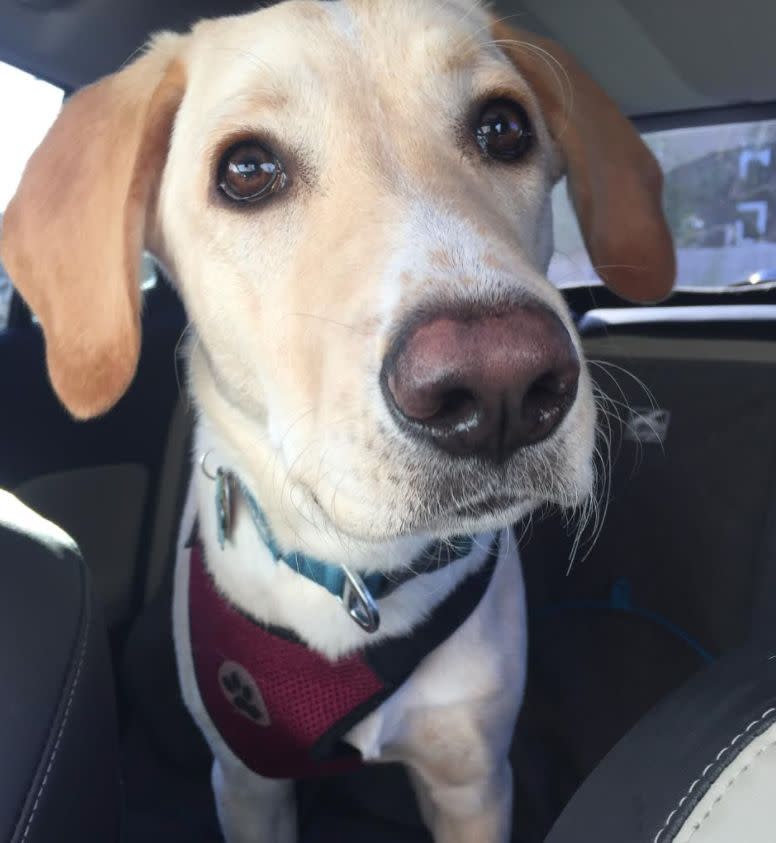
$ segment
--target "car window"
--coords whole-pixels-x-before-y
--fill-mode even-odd
[[[664,205],[677,247],[679,287],[721,287],[776,279],[776,120],[676,129],[645,134],[644,138],[660,162],[665,174]],[[550,278],[560,287],[595,281],[596,277],[586,253],[564,183],[559,183],[553,194],[556,250],[551,263]]]
[[[15,190],[27,160],[54,120],[61,107],[64,91],[60,88],[0,61],[0,113],[2,117],[2,130],[0,134],[0,225],[2,225],[2,215]],[[12,290],[10,279],[0,263],[0,330],[4,329],[7,323]]]

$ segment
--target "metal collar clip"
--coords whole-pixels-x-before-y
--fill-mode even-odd
[[[349,616],[363,629],[368,633],[373,634],[379,629],[381,620],[378,606],[362,578],[357,574],[349,570],[346,566],[341,565],[346,578],[342,595],[340,599]]]

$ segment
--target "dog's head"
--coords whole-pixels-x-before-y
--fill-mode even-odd
[[[3,257],[13,279],[43,324],[50,377],[63,403],[79,418],[101,413],[118,401],[134,374],[140,345],[137,270],[144,243],[169,267],[195,328],[195,394],[240,450],[275,466],[308,507],[343,534],[370,540],[504,523],[543,501],[573,505],[590,492],[595,411],[578,340],[561,297],[544,277],[553,247],[549,190],[564,171],[592,260],[607,284],[630,299],[657,300],[670,290],[674,273],[673,247],[661,211],[660,170],[632,127],[595,83],[557,45],[496,22],[478,5],[457,0],[293,0],[256,13],[199,23],[188,36],[162,35],[132,65],[73,96],[32,160],[4,220]]]

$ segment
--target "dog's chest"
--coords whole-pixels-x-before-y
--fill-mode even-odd
[[[195,542],[189,557],[188,597],[189,633],[194,677],[207,715],[221,738],[248,769],[265,777],[286,779],[341,772],[357,765],[375,754],[370,747],[359,746],[360,753],[343,740],[368,717],[401,687],[425,658],[459,629],[480,603],[488,589],[496,566],[496,554],[469,577],[409,636],[386,640],[337,660],[329,660],[287,631],[262,625],[232,605],[218,590],[207,568],[201,546]]]

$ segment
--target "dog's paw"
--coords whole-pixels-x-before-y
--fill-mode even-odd
[[[221,689],[231,704],[244,716],[259,726],[270,726],[270,721],[268,710],[260,692],[254,680],[244,667],[234,662],[228,661],[221,665],[218,676]]]

